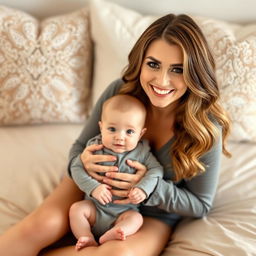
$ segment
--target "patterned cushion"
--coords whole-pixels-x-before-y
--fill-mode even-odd
[[[221,98],[224,106],[229,113],[233,122],[233,129],[229,140],[238,141],[252,141],[256,142],[256,51],[256,24],[252,24],[247,26],[242,26],[204,17],[194,17],[203,30],[215,56],[217,68],[217,78],[219,82],[221,93]],[[146,27],[154,21],[158,17],[150,16],[146,16],[134,11],[106,1],[99,0],[95,0],[91,2],[90,10],[91,12],[92,36],[95,43],[95,53],[96,59],[94,66],[93,101],[94,105],[102,92],[110,82],[120,76],[122,70],[127,63],[127,57],[129,52],[136,40]]]
[[[84,8],[78,11],[65,15],[48,18],[40,22],[36,19],[28,14],[18,10],[0,6],[0,125],[39,123],[47,123],[80,122],[84,120],[86,116],[89,103],[88,98],[90,89],[91,65],[91,43],[88,31],[88,10]]]
[[[237,141],[237,140],[256,141],[256,56],[256,24],[253,24],[245,26],[227,23],[221,21],[198,17],[197,19],[204,32],[211,47],[216,60],[217,70],[217,76],[221,92],[221,98],[224,106],[230,115],[233,122],[233,130],[230,139]]]

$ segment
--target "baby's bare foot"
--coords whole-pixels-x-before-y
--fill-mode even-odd
[[[99,240],[99,243],[102,244],[106,242],[106,241],[113,240],[125,240],[126,238],[126,236],[123,230],[119,227],[117,228],[113,228],[108,231],[101,236]]]
[[[98,244],[93,237],[87,236],[83,236],[79,238],[76,244],[75,249],[78,250],[79,250],[85,247],[92,246],[97,246]]]

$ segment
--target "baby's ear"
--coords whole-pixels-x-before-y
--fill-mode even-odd
[[[102,130],[102,122],[100,120],[98,123],[100,130]]]
[[[143,128],[141,131],[140,138],[144,135],[147,129],[148,128]]]

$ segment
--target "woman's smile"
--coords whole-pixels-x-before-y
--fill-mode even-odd
[[[154,93],[158,96],[165,96],[171,94],[173,92],[174,92],[175,89],[164,89],[157,87],[153,85],[150,85]]]

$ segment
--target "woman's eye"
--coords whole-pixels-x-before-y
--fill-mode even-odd
[[[183,68],[181,67],[175,67],[173,68],[172,68],[171,72],[177,73],[178,74],[182,74],[183,72]]]
[[[130,135],[135,133],[135,131],[131,129],[129,129],[125,132],[128,132],[126,133]]]
[[[151,68],[155,69],[159,68],[159,64],[155,62],[151,61],[146,63],[148,64],[147,65]]]
[[[113,127],[108,127],[108,130],[111,132],[115,132],[117,130]]]

